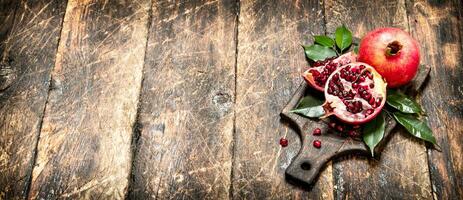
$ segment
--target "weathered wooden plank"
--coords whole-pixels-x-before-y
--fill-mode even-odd
[[[412,34],[420,41],[422,52],[422,63],[432,66],[430,81],[422,94],[422,103],[428,114],[428,118],[430,125],[433,130],[438,142],[442,148],[441,152],[434,149],[429,149],[428,153],[432,187],[435,199],[463,199],[463,107],[463,97],[462,88],[463,66],[462,17],[463,3],[457,0],[451,1],[436,1],[417,0],[406,3],[409,14],[409,21]]]
[[[146,0],[126,1],[122,0],[106,1],[91,1],[69,0],[67,7],[55,67],[52,74],[52,85],[38,144],[36,164],[33,170],[31,188],[29,197],[35,199],[76,198],[95,199],[99,198],[122,199],[126,195],[131,165],[131,142],[141,81],[144,56],[147,38],[150,1]]]
[[[51,71],[55,62],[56,48],[58,43],[66,2],[57,0],[49,1],[14,1],[2,0],[0,4],[0,101],[0,199],[26,199],[34,158],[34,153],[48,93]]]
[[[429,174],[427,164],[426,149],[422,142],[410,136],[403,129],[399,128],[391,133],[392,137],[383,150],[380,158],[367,158],[355,156],[350,156],[346,158],[340,159],[334,164],[335,190],[336,199],[432,199]],[[375,28],[390,26],[397,27],[408,30],[408,23],[404,0],[396,1],[365,1],[343,0],[328,0],[325,5],[327,28],[328,32],[334,32],[335,28],[341,24],[345,24],[353,31],[354,35],[361,37],[367,32]]]
[[[232,190],[234,199],[283,199],[298,198],[333,199],[331,164],[326,168],[314,188],[305,188],[301,189],[290,184],[285,179],[285,170],[300,148],[300,140],[298,134],[280,119],[279,114],[301,82],[301,73],[308,65],[300,45],[311,42],[311,34],[324,34],[323,7],[322,1],[277,1],[256,0],[252,1],[242,1],[240,7],[238,47],[236,117],[236,126]],[[287,137],[290,143],[288,147],[282,148],[278,142],[281,137]]]
[[[4,52],[5,47],[8,34],[11,30],[13,26],[13,22],[14,16],[16,9],[18,6],[19,2],[12,0],[1,0],[0,3],[0,24],[2,24],[2,26],[0,26],[0,52]],[[3,85],[2,81],[0,84]]]
[[[160,1],[152,5],[152,25],[150,30],[139,116],[139,133],[136,143],[137,150],[135,154],[131,187],[129,198],[134,199],[225,199],[229,197],[230,179],[232,159],[231,151],[233,136],[233,113],[235,66],[237,4],[235,0],[195,0],[186,2]]]

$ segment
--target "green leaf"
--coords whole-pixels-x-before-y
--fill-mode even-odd
[[[363,140],[365,143],[369,148],[371,152],[371,155],[374,156],[374,149],[380,142],[382,140],[384,136],[386,123],[385,122],[385,118],[383,113],[380,113],[376,118],[366,124],[363,129]]]
[[[411,114],[406,114],[398,112],[394,112],[396,113],[393,113],[395,119],[411,134],[416,137],[432,143],[433,144],[437,145],[436,140],[433,135],[432,131],[426,123],[426,122],[427,121],[418,119],[415,115]]]
[[[297,109],[307,107],[311,107],[321,105],[323,104],[324,100],[316,97],[309,94],[308,94],[302,98],[296,107]]]
[[[319,117],[325,114],[323,107],[322,108],[323,101],[313,96],[309,95],[303,97],[295,109],[291,110],[290,112],[296,113],[309,118]]]
[[[335,51],[333,49],[319,45],[315,44],[314,45],[308,46],[304,46],[305,53],[308,58],[314,61],[323,60],[324,60],[327,58],[335,57],[337,55]]]
[[[335,32],[335,38],[336,44],[341,51],[342,52],[350,46],[352,42],[352,34],[344,25],[342,26],[337,28]]]
[[[404,113],[421,113],[423,112],[420,105],[415,101],[411,98],[397,91],[393,90],[388,90],[387,93],[387,104],[391,106]]]
[[[315,43],[328,47],[333,47],[335,43],[335,41],[331,38],[327,36],[323,35],[316,35],[318,36],[314,36],[315,42]]]

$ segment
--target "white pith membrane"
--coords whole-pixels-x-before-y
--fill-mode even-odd
[[[346,123],[357,124],[368,122],[376,116],[381,110],[385,103],[386,89],[387,84],[376,70],[368,64],[359,62],[354,62],[341,67],[334,71],[328,79],[325,88],[325,94],[326,102],[324,107],[327,111],[327,116],[333,114]],[[367,74],[371,72],[371,76]]]
[[[337,57],[336,59],[328,60],[323,61],[315,63],[315,66],[307,70],[303,73],[303,76],[306,80],[311,85],[317,89],[322,91],[329,76],[332,73],[337,69],[342,66],[356,61],[356,56],[354,53],[350,52]],[[318,75],[320,74],[325,74],[322,76]]]

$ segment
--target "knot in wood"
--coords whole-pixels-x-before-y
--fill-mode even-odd
[[[221,92],[219,92],[215,94],[212,99],[213,104],[218,108],[221,114],[225,114],[230,108],[232,104],[232,98],[230,94]]]

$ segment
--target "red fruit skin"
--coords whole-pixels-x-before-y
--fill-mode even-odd
[[[359,55],[358,59],[360,62],[364,62],[374,67],[386,80],[389,88],[396,88],[405,85],[413,79],[419,67],[420,55],[419,46],[416,40],[415,40],[406,32],[397,28],[379,28],[368,33],[362,40],[359,47]],[[395,41],[399,42],[403,46],[398,53],[394,55],[388,55],[387,50],[389,46],[387,45]]]

